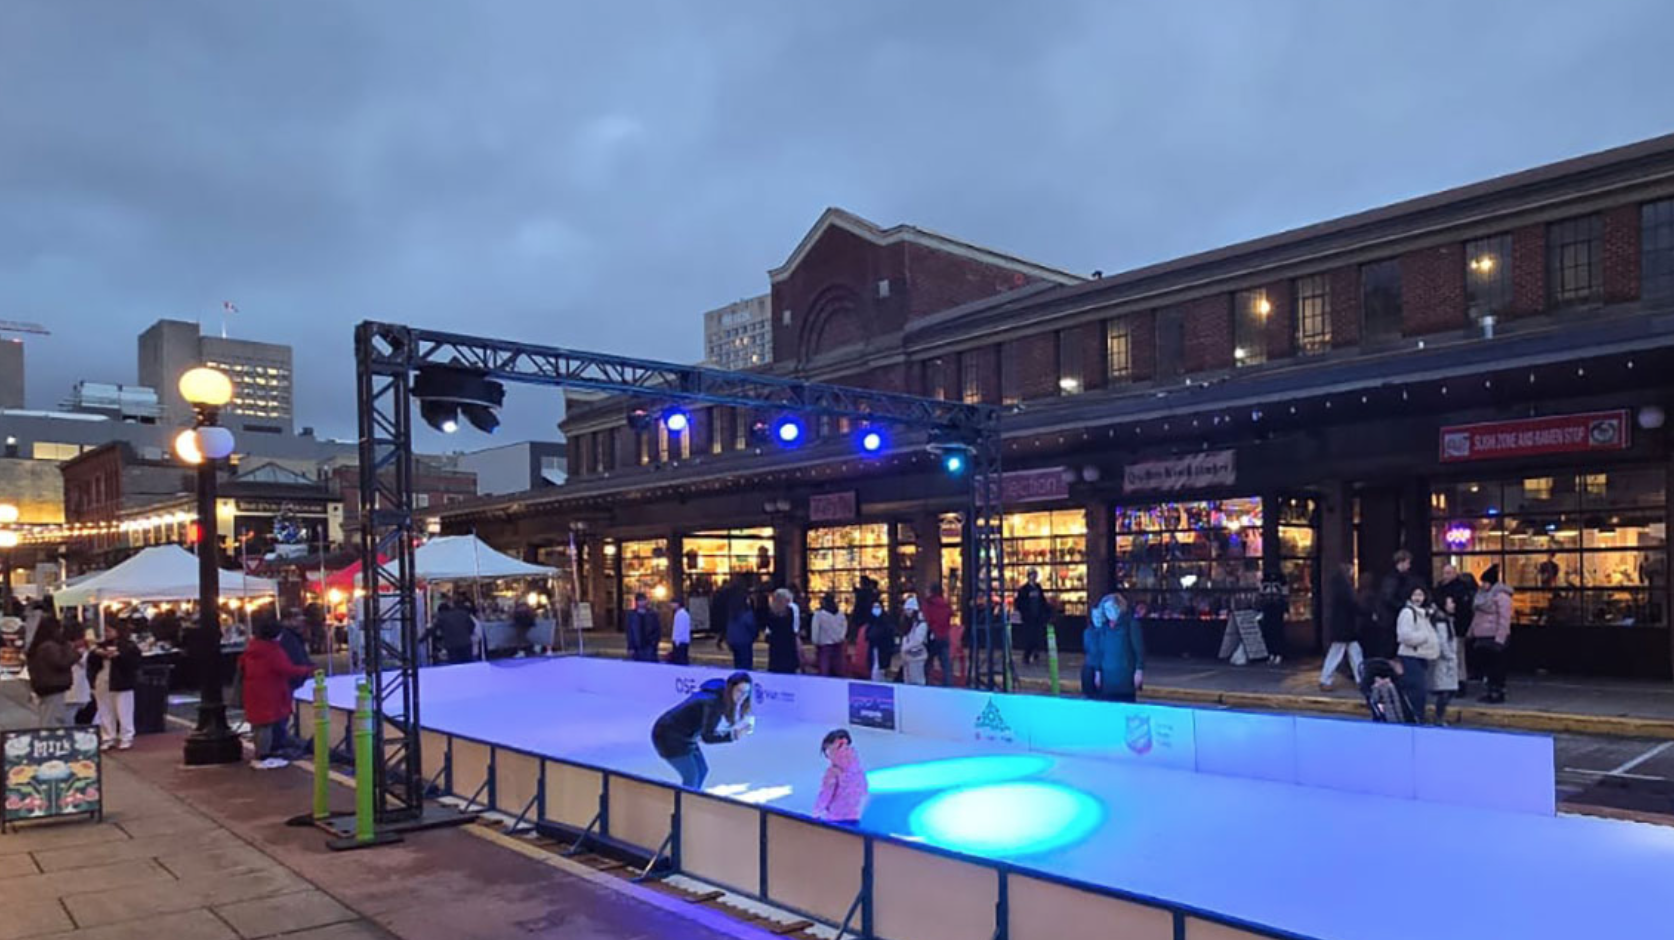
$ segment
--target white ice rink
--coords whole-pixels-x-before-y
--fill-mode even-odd
[[[855,728],[857,746],[876,781],[879,770],[952,758],[997,758],[896,773],[897,792],[877,793],[863,823],[867,829],[1008,859],[1043,872],[1123,889],[1324,940],[1506,940],[1513,938],[1674,937],[1674,829],[1624,822],[1472,808],[1160,768],[1093,758],[995,751],[982,745]],[[421,722],[427,728],[669,781],[679,779],[651,750],[648,731],[658,714],[680,700],[578,692],[550,659],[427,669],[422,674]],[[817,747],[829,725],[775,719],[763,713],[755,736],[736,744],[704,747],[712,771],[705,789],[737,793],[797,812],[810,809],[824,766]],[[1016,784],[983,789],[978,806],[944,799],[972,782]],[[352,701],[348,679],[337,679],[331,700]],[[1017,831],[1051,814],[1049,834]],[[1019,805],[995,806],[1010,794]]]

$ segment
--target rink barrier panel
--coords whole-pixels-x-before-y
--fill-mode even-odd
[[[664,873],[682,873],[835,928],[852,914],[852,935],[880,940],[936,940],[976,936],[1012,940],[1121,936],[1149,940],[1319,940],[1133,892],[1080,881],[914,841],[860,831],[769,806],[747,804],[682,789],[677,784],[438,731],[424,731],[423,747],[445,754],[437,786],[446,795],[515,817],[532,797],[535,805],[527,820],[539,831],[575,837],[590,831],[589,840],[648,862],[662,860]],[[957,898],[970,903],[926,904],[926,896]]]

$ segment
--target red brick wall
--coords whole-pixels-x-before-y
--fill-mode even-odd
[[[999,369],[1000,346],[995,345],[964,351],[958,355],[961,362],[974,361],[980,393],[980,400],[985,403],[1000,404]],[[950,397],[959,400],[963,395],[963,365],[960,369],[959,381],[952,387]]]
[[[1512,234],[1512,301],[1506,312],[1509,317],[1535,315],[1546,309],[1546,231],[1544,225],[1532,225],[1515,230]]]
[[[1008,363],[1012,368],[1003,376],[1007,390],[1025,401],[1051,397],[1057,394],[1057,360],[1056,337],[1052,331],[1023,337],[1009,342]]]
[[[905,256],[898,246],[882,248],[842,228],[832,227],[815,243],[788,277],[772,286],[773,347],[775,360],[794,361],[806,350],[811,356],[832,350],[866,336],[897,332],[904,323],[905,299],[894,285],[905,283]],[[892,279],[891,297],[878,299],[876,281],[887,278]],[[783,312],[789,309],[793,319],[788,326],[784,323]],[[822,321],[814,316],[822,311],[831,317]]]
[[[1630,302],[1639,299],[1641,284],[1640,270],[1641,254],[1640,210],[1636,204],[1613,208],[1603,213],[1603,259],[1604,299],[1606,303]]]
[[[1219,294],[1188,302],[1181,307],[1185,325],[1184,370],[1188,373],[1232,367],[1233,363],[1233,343],[1230,294]]]
[[[906,290],[908,301],[907,318],[916,318],[939,312],[958,305],[1023,287],[1034,280],[1021,273],[920,245],[906,244],[905,248]]]
[[[1126,315],[1130,331],[1129,349],[1130,357],[1131,377],[1133,381],[1146,381],[1156,376],[1156,311],[1145,311],[1140,313]]]
[[[927,397],[935,397],[936,389],[934,381],[938,357],[941,364],[940,371],[941,384],[947,398],[956,400],[959,394],[958,373],[958,354],[948,353],[942,356],[918,361],[912,365],[914,390],[917,394]]]
[[[1106,386],[1107,378],[1104,343],[1105,341],[1103,321],[1082,324],[1073,328],[1073,342],[1081,355],[1083,387],[1087,389],[1100,389]]]
[[[1271,307],[1265,322],[1265,342],[1268,360],[1282,359],[1293,355],[1295,335],[1291,283],[1287,280],[1267,284],[1262,288]]]
[[[1348,267],[1330,271],[1331,311],[1331,344],[1333,348],[1351,347],[1358,344],[1361,331],[1361,293],[1358,267]]]
[[[1446,245],[1409,252],[1401,257],[1403,335],[1419,335],[1463,328],[1465,324],[1464,267],[1463,243],[1453,242]]]

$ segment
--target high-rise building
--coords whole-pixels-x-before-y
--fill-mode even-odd
[[[138,367],[140,384],[156,389],[162,402],[164,420],[178,425],[191,421],[191,408],[180,395],[177,386],[179,374],[197,365],[208,365],[223,371],[234,381],[235,399],[223,410],[223,423],[238,431],[289,435],[293,429],[293,356],[291,346],[201,335],[198,323],[161,319],[140,335],[138,343]]]
[[[19,340],[0,336],[0,408],[21,409],[25,406],[24,344]]]
[[[727,370],[742,370],[767,364],[773,360],[770,295],[762,295],[733,303],[704,313],[705,349],[706,362],[715,367]]]

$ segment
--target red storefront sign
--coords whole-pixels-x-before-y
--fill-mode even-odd
[[[1609,411],[1445,427],[1440,431],[1440,458],[1443,463],[1571,453],[1626,450],[1630,441],[1629,413],[1625,410]]]
[[[844,492],[809,496],[809,522],[832,522],[853,520],[857,515],[857,496],[853,490]]]
[[[1069,498],[1070,483],[1066,467],[1053,467],[1033,470],[1001,473],[1000,483],[1001,505],[1014,505],[1023,503],[1065,500]]]

